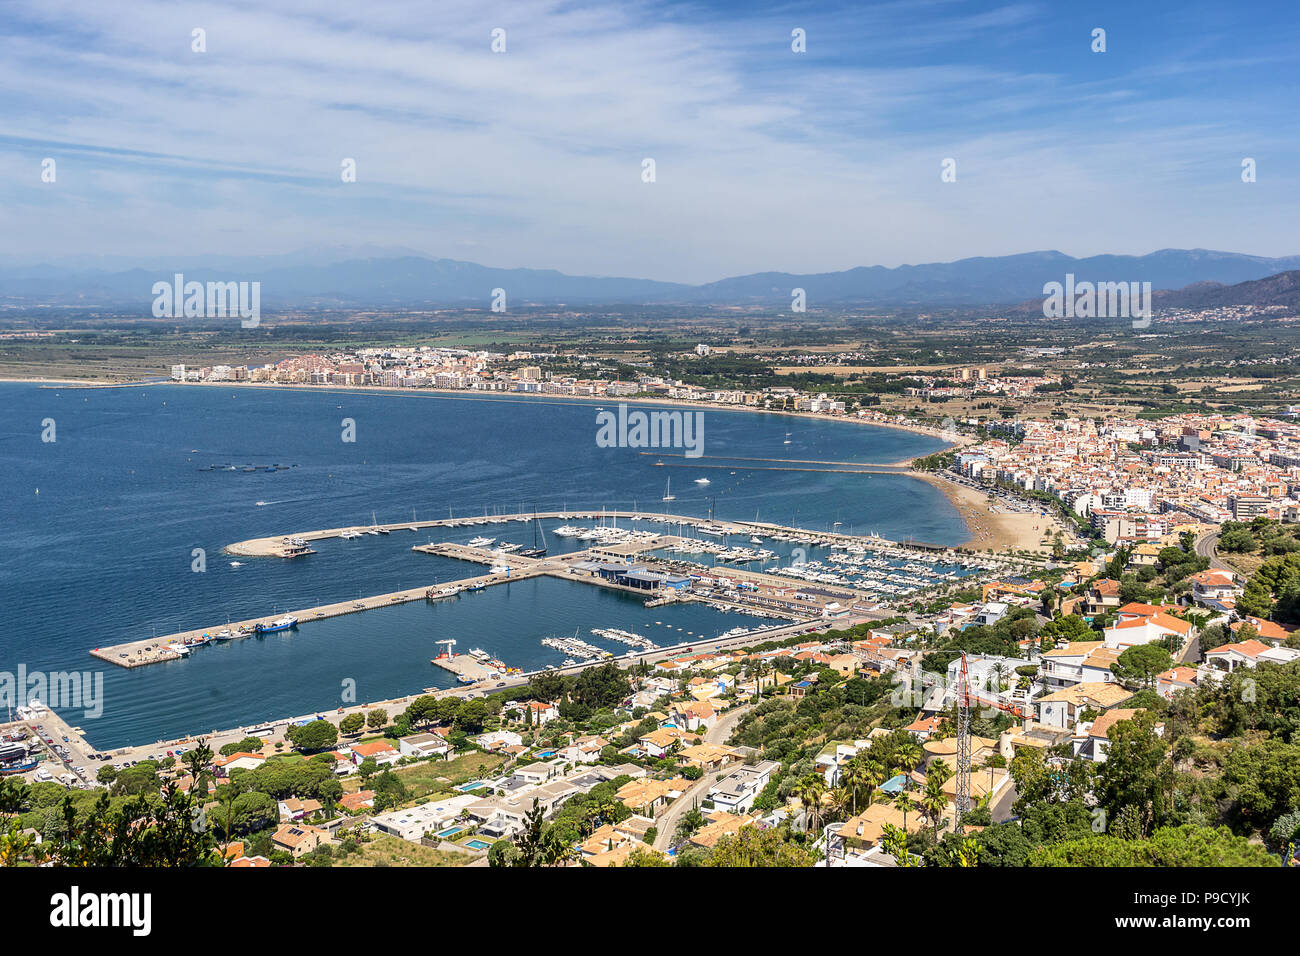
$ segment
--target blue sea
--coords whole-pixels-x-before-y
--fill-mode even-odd
[[[626,627],[665,645],[762,622],[696,605],[646,609],[638,598],[553,579],[519,581],[431,606],[421,602],[301,625],[294,633],[203,647],[186,660],[131,670],[107,667],[87,654],[90,648],[468,576],[478,567],[409,550],[432,539],[464,541],[481,533],[531,545],[532,530],[519,524],[322,541],[317,554],[298,560],[236,558],[221,552],[225,544],[249,538],[349,525],[567,508],[658,511],[670,477],[676,513],[775,522],[958,545],[969,538],[960,516],[937,489],[906,476],[772,470],[736,458],[775,458],[884,463],[933,453],[939,440],[892,429],[742,411],[704,411],[705,459],[690,460],[597,446],[597,409],[613,404],[525,398],[232,387],[156,386],[91,389],[0,383],[0,591],[7,614],[0,636],[0,671],[103,670],[105,701],[102,717],[62,712],[103,749],[336,708],[346,681],[355,682],[357,701],[379,700],[452,685],[452,676],[430,664],[439,640],[455,639],[458,653],[477,646],[524,670],[562,661],[562,655],[539,644],[543,637],[579,635],[594,644],[590,627]],[[553,536],[546,522],[551,551],[583,545]],[[355,423],[355,442],[343,441],[346,418]],[[205,555],[205,571],[194,571],[196,548]]]

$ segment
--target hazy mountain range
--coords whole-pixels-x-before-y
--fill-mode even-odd
[[[1147,281],[1157,290],[1181,290],[1175,295],[1158,296],[1156,305],[1228,304],[1246,294],[1294,296],[1294,280],[1244,289],[1237,286],[1300,268],[1300,256],[1269,258],[1217,251],[1164,249],[1144,256],[1108,255],[1078,258],[1051,251],[894,267],[872,266],[819,274],[759,273],[694,285],[621,277],[573,276],[550,270],[496,268],[457,260],[430,258],[407,249],[319,247],[272,258],[231,256],[147,261],[108,256],[92,263],[11,265],[0,268],[0,304],[7,306],[70,306],[150,311],[152,284],[182,271],[187,281],[260,281],[263,308],[348,308],[488,307],[493,288],[505,288],[508,305],[625,305],[758,306],[789,310],[793,288],[805,289],[809,310],[825,307],[968,307],[1019,303],[1042,296],[1043,285],[1073,273],[1078,281]]]

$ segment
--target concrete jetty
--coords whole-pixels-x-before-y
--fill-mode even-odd
[[[272,621],[285,616],[296,617],[300,624],[412,601],[424,599],[426,588],[413,589],[282,613],[275,613],[241,621],[194,629],[163,636],[92,649],[91,655],[119,666],[130,668],[182,659],[186,654],[169,649],[169,645],[185,645],[187,641],[201,640],[204,635],[212,636],[223,630],[230,630],[236,641],[257,636],[250,630],[258,624],[269,625]],[[244,634],[239,632],[241,628],[247,629]]]
[[[589,562],[620,563],[633,560],[651,570],[697,574],[721,585],[688,597],[727,607],[809,621],[847,611],[857,618],[876,612],[876,598],[870,592],[849,587],[797,584],[784,577],[733,567],[705,567],[686,560],[647,556],[645,552],[669,549],[690,539],[667,533],[598,545],[557,556],[530,557],[451,542],[434,542],[413,546],[414,551],[503,569],[449,582],[253,618],[93,649],[91,655],[114,665],[130,668],[180,660],[203,638],[228,628],[238,640],[252,635],[253,628],[283,616],[296,617],[299,624],[432,597],[437,587],[450,594],[543,575],[634,593],[658,604],[668,603],[662,591],[649,591],[592,571]],[[348,531],[459,528],[548,519],[568,521],[627,520],[706,528],[711,534],[745,536],[759,534],[825,547],[858,543],[873,549],[928,546],[915,542],[898,543],[879,538],[832,532],[816,532],[764,522],[726,522],[650,511],[565,511],[443,519],[319,530],[240,541],[226,547],[228,553],[252,557],[285,557],[285,542],[299,543],[339,536]],[[718,593],[743,584],[743,594]]]
[[[431,659],[431,663],[438,667],[454,674],[459,678],[467,678],[469,682],[476,683],[497,675],[497,670],[476,660],[468,654],[460,654],[449,656],[442,656]]]
[[[877,537],[834,532],[820,532],[768,522],[746,521],[730,521],[646,510],[593,511],[589,510],[571,511],[544,511],[474,517],[449,518],[423,521],[400,521],[389,524],[358,525],[283,534],[235,542],[224,549],[227,554],[251,557],[282,557],[286,542],[297,540],[309,542],[341,537],[346,533],[365,534],[372,530],[384,532],[472,527],[519,522],[530,522],[536,519],[571,521],[632,520],[693,527],[708,526],[726,535],[779,534],[797,538],[808,543],[830,546],[840,544],[859,543],[878,548],[894,547],[910,544]],[[955,546],[954,551],[964,550]]]

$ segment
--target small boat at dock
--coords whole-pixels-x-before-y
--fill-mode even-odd
[[[253,631],[258,634],[273,633],[289,630],[297,626],[298,622],[297,618],[291,616],[287,616],[275,620],[267,624],[256,624]]]

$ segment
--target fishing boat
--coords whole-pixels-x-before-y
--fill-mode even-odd
[[[23,773],[35,769],[38,764],[38,760],[33,758],[20,763],[10,763],[0,767],[0,776],[5,776]]]
[[[286,616],[273,621],[269,624],[257,624],[254,628],[255,633],[261,634],[285,631],[296,627],[298,623],[298,619],[291,616]]]

